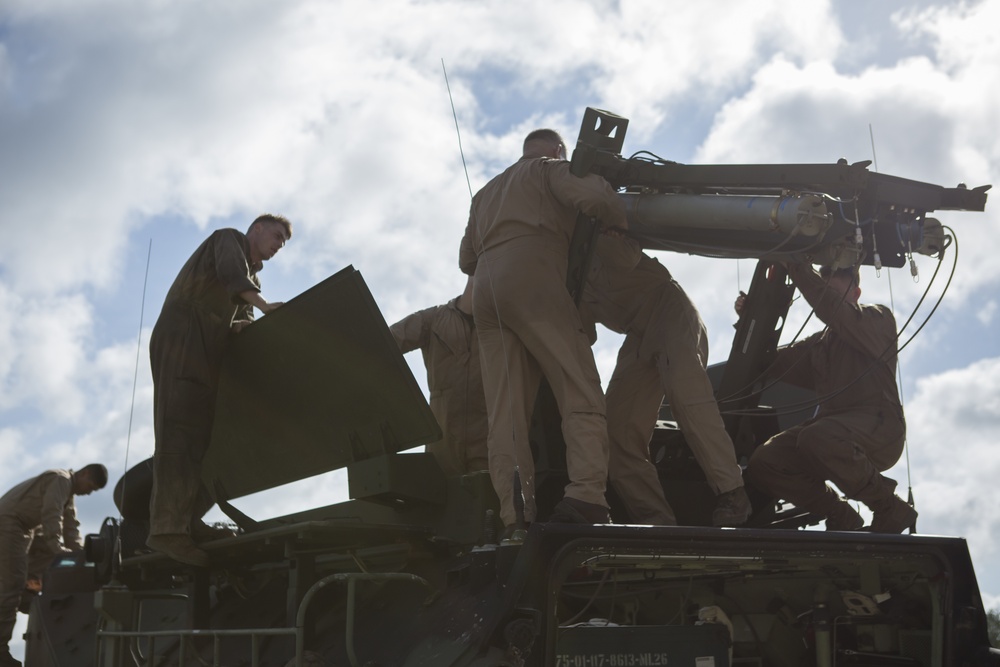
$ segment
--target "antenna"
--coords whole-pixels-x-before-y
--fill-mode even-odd
[[[517,538],[521,537],[525,528],[524,501],[522,485],[520,477],[517,453],[517,434],[513,431],[512,436],[514,468],[513,483],[513,489],[516,520],[515,521],[515,531],[518,532]],[[456,112],[445,65],[443,57],[441,60],[442,68],[452,110],[463,168],[471,201],[474,196],[472,190],[466,161]],[[508,390],[507,394],[509,414],[513,414],[512,397],[509,388],[509,361],[506,356],[506,348],[504,345],[504,366],[508,381]],[[484,250],[482,258],[486,268],[488,281],[493,292],[493,284],[487,255]],[[502,342],[504,331],[495,294],[493,299],[498,322],[501,323],[499,329]],[[514,419],[510,419],[511,423],[513,428]],[[469,213],[474,216],[474,209]]]
[[[909,457],[908,438],[904,436],[904,451],[906,460],[908,495],[908,501],[911,506],[915,506],[912,483],[912,475]],[[905,401],[901,365],[901,360],[897,351],[896,360],[897,381],[900,404],[905,416]],[[878,165],[872,124],[869,122],[869,132],[875,171],[878,172]],[[876,270],[877,274],[881,268],[881,261],[877,251],[876,238],[873,226],[872,233],[873,251]],[[888,282],[890,298],[890,312],[895,312],[891,275],[892,271],[888,271]],[[915,270],[915,264],[911,254],[910,258],[912,274]]]
[[[873,163],[875,171],[877,172],[879,171],[877,162],[877,158],[875,148],[875,143],[873,133],[873,128],[871,123],[869,123],[869,131],[873,157]]]
[[[456,111],[445,65],[443,57],[441,60],[442,68],[452,110],[460,152],[470,198],[472,198],[473,194],[470,181],[463,147],[462,146],[461,136]]]
[[[125,474],[128,470],[128,457],[130,449],[130,441],[134,412],[134,405],[137,382],[138,369],[141,349],[141,344],[142,330],[144,315],[144,307],[151,254],[152,238],[150,238],[148,247],[141,302],[140,311],[140,316],[137,340],[137,348],[132,391],[130,410],[127,434],[125,458],[125,465],[122,480],[122,504],[124,504],[126,478]],[[121,514],[121,508],[119,508]]]

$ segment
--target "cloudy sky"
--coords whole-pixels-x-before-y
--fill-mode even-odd
[[[517,157],[524,133],[542,125],[557,128],[573,144],[586,106],[597,106],[631,119],[624,153],[645,149],[680,162],[855,162],[876,156],[879,171],[948,186],[1000,182],[1000,38],[1000,2],[776,1],[685,3],[575,0],[478,2],[382,0],[378,3],[247,0],[236,1],[8,0],[0,6],[0,395],[0,490],[48,467],[106,461],[114,476],[153,452],[148,337],[167,288],[192,250],[213,228],[246,226],[259,212],[282,212],[295,222],[295,237],[261,274],[268,300],[286,300],[350,263],[363,273],[388,322],[458,294],[464,282],[455,261],[468,210],[469,192],[441,65],[446,63],[473,190]],[[1000,484],[1000,458],[994,435],[1000,427],[1000,341],[997,330],[1000,266],[989,249],[1000,229],[996,202],[984,214],[945,212],[937,216],[958,233],[958,263],[942,306],[901,356],[902,389],[909,420],[909,452],[891,474],[914,491],[921,532],[967,537],[987,603],[1000,608]],[[699,305],[712,337],[713,361],[723,360],[732,341],[732,297],[749,283],[753,262],[660,255]],[[918,256],[918,281],[904,271],[863,272],[864,299],[892,305],[902,325],[927,287],[936,261]],[[250,504],[249,512],[280,514],[295,501],[311,506],[343,498],[342,479]],[[102,518],[115,513],[108,491],[79,501],[86,531],[96,531]],[[604,378],[609,377],[619,339],[603,333],[595,349]],[[925,304],[903,335],[906,340],[930,310]],[[929,290],[935,300],[946,283],[942,276]],[[949,251],[941,275],[946,277],[957,254]],[[410,362],[422,384],[420,360]]]

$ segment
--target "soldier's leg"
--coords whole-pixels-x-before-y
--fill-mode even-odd
[[[843,438],[854,446],[855,458],[834,460],[830,463],[831,471],[830,479],[849,497],[864,503],[873,511],[871,531],[878,532],[898,533],[915,525],[917,512],[895,494],[897,482],[880,473],[898,462],[904,443],[905,428],[900,419],[886,419],[881,411],[858,411],[829,419],[844,433]]]
[[[608,442],[604,397],[590,345],[577,308],[565,288],[566,257],[565,248],[545,247],[539,239],[532,237],[522,242],[518,239],[504,244],[504,253],[494,253],[492,286],[502,322],[515,332],[550,384],[562,418],[562,428],[567,450],[567,469],[570,480],[564,496],[600,508],[608,507],[604,496],[607,479]],[[517,258],[516,262],[505,264],[503,254]],[[478,299],[475,307],[478,314],[480,306]]]
[[[624,504],[631,521],[642,524],[665,525],[676,525],[676,519],[666,499],[655,467],[649,458],[649,444],[662,400],[662,391],[656,367],[648,360],[640,360],[638,356],[638,337],[630,334],[625,340],[620,350],[614,372],[609,382],[606,395],[609,442],[609,480]]]
[[[863,519],[826,482],[828,474],[825,469],[809,452],[809,445],[801,446],[811,436],[806,432],[811,424],[807,423],[776,435],[754,452],[747,467],[746,476],[750,483],[773,498],[787,501],[802,509],[825,516],[828,530],[856,530],[862,527]]]
[[[27,552],[29,545],[29,537],[13,519],[0,519],[0,655],[4,654],[7,649],[16,620],[16,616],[27,579]]]
[[[563,289],[564,302],[553,299],[546,320],[538,319],[518,331],[526,347],[548,381],[560,411],[563,436],[566,443],[567,470],[570,481],[565,490],[565,496],[591,504],[607,507],[604,496],[608,472],[608,440],[605,402],[592,352],[575,307]]]
[[[195,463],[187,454],[165,453],[156,453],[154,457],[154,481],[150,501],[150,536],[190,534],[191,523],[202,486],[200,464]]]
[[[524,502],[525,521],[533,522],[536,514],[534,495],[534,467],[528,437],[530,412],[529,395],[532,403],[537,389],[538,373],[516,333],[502,325],[496,316],[497,310],[493,302],[493,287],[482,277],[475,282],[475,313],[488,418],[487,447],[491,480],[500,502],[501,521],[507,526],[513,525],[516,519],[514,504],[514,472],[518,470]],[[536,390],[528,390],[529,384]]]
[[[789,501],[806,510],[828,516],[838,508],[839,497],[826,485],[826,480],[832,480],[850,497],[850,489],[856,489],[861,480],[869,479],[873,469],[871,464],[850,438],[850,433],[834,420],[819,419],[805,423],[775,436],[754,452],[747,470],[748,478],[758,487],[776,497]]]
[[[715,493],[722,494],[743,486],[742,471],[736,459],[734,446],[725,428],[711,383],[705,370],[708,354],[707,334],[703,323],[693,304],[677,283],[672,281],[664,286],[664,297],[655,328],[649,332],[655,341],[662,341],[662,352],[656,356],[664,391],[673,413],[694,455]]]

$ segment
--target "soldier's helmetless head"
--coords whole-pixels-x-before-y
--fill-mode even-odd
[[[836,269],[824,266],[820,269],[820,274],[837,293],[842,294],[847,294],[846,298],[849,302],[856,303],[861,294],[860,283],[860,275],[857,267],[851,267]]]
[[[265,261],[273,257],[292,236],[292,225],[285,217],[269,214],[260,216],[251,223],[247,233],[251,246],[251,253],[255,261]]]
[[[546,157],[562,159],[567,159],[567,150],[564,142],[561,136],[556,131],[549,129],[537,129],[528,134],[524,140],[523,151],[523,156]]]

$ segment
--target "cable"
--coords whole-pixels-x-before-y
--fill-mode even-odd
[[[900,403],[904,416],[906,412],[901,368],[902,364],[897,351],[897,383]],[[904,444],[903,449],[906,462],[907,472],[907,486],[912,491],[912,480],[910,466],[908,444],[908,438],[904,432]],[[892,272],[888,270],[887,275],[890,297],[890,309],[895,318],[894,295],[892,285]]]
[[[943,262],[943,256],[938,256],[938,264],[926,289],[915,307],[913,312],[901,328],[894,339],[886,348],[869,366],[866,370],[845,386],[827,394],[807,401],[782,406],[767,413],[779,415],[791,414],[817,406],[841,394],[870,373],[899,340],[900,335],[909,326],[926,297],[935,281]],[[956,256],[946,285],[931,311],[917,329],[902,345],[898,345],[896,350],[897,356],[916,336],[933,316],[947,292],[957,267],[957,234],[949,227],[944,227],[953,235],[952,239],[956,247]],[[740,415],[758,415],[764,412],[758,408],[753,409],[724,411],[723,414]],[[952,243],[948,243],[946,248]]]

